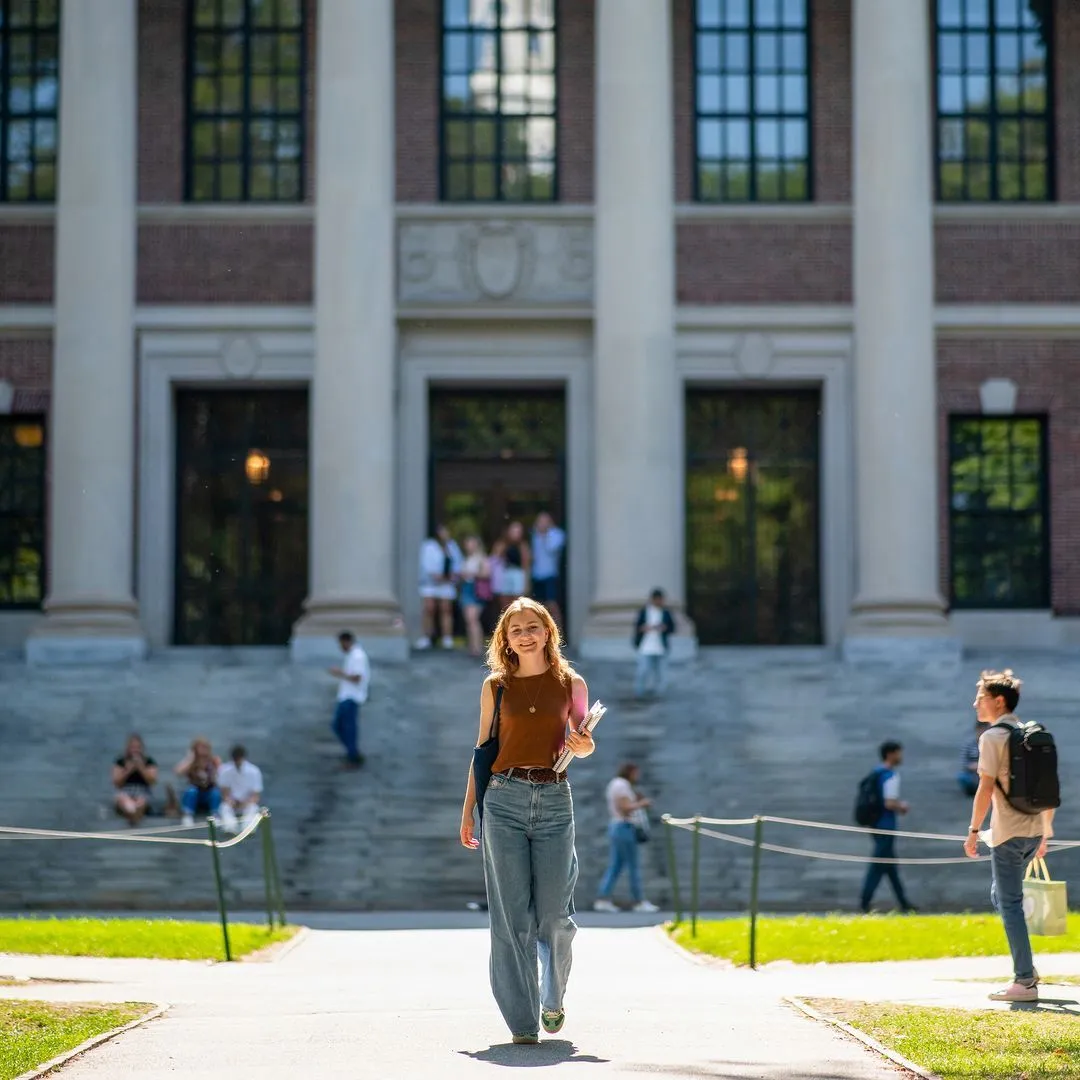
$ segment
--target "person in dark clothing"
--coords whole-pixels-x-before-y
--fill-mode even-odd
[[[669,639],[675,630],[674,618],[665,603],[665,595],[662,589],[656,588],[651,592],[649,603],[638,611],[634,632],[634,645],[637,656],[634,691],[636,697],[642,698],[648,690],[657,695],[662,694],[667,686],[667,664],[670,645]]]
[[[886,741],[880,748],[881,765],[877,769],[881,786],[883,810],[874,827],[885,832],[872,834],[872,859],[895,859],[895,836],[888,833],[897,829],[898,816],[908,813],[909,805],[900,799],[900,779],[898,771],[903,759],[903,748],[897,741]],[[893,863],[871,862],[868,866],[861,894],[861,911],[868,913],[876,891],[883,877],[888,878],[901,910],[905,912],[914,912],[914,908],[907,899],[899,874],[898,867]]]

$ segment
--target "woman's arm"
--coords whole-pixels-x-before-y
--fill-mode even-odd
[[[124,767],[120,765],[114,764],[112,768],[112,782],[115,788],[120,788],[123,786],[129,771]]]
[[[158,767],[155,765],[148,765],[144,763],[140,770],[146,783],[151,786],[157,783],[158,776]]]
[[[473,850],[479,846],[479,842],[474,835],[474,814],[476,803],[475,779],[470,759],[466,790],[459,833],[461,844]],[[490,737],[494,714],[494,704],[495,692],[490,678],[485,680],[482,690],[479,731],[476,745],[480,746]]]
[[[582,677],[576,674],[572,677],[571,694],[571,703],[569,720],[570,730],[565,743],[577,757],[583,758],[592,754],[595,749],[595,743],[591,735],[579,731],[580,725],[589,708],[587,685]]]
[[[174,773],[179,776],[186,776],[193,762],[194,758],[193,753],[189,751],[185,756],[174,768]]]

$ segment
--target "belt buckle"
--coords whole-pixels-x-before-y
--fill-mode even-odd
[[[532,783],[544,783],[544,780],[534,780],[532,776],[533,772],[540,772],[547,773],[549,770],[539,767],[530,767],[527,771],[526,779]]]

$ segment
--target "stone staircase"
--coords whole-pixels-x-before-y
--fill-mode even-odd
[[[424,654],[399,667],[377,667],[360,736],[369,763],[359,772],[338,771],[339,748],[329,729],[335,684],[324,672],[292,666],[280,650],[229,652],[174,650],[126,670],[29,670],[17,662],[0,663],[0,825],[127,831],[110,810],[109,767],[131,729],[142,732],[165,777],[195,734],[207,734],[220,754],[239,739],[264,771],[287,903],[291,909],[448,909],[483,897],[481,859],[458,845],[457,829],[470,749],[476,736],[481,667],[465,655]],[[914,806],[905,826],[918,831],[963,833],[969,806],[953,782],[959,743],[969,728],[974,680],[982,666],[1003,663],[1001,657],[970,657],[955,674],[853,671],[817,650],[710,650],[673,672],[672,689],[664,701],[640,704],[628,699],[626,665],[582,664],[591,691],[612,709],[598,731],[598,753],[572,766],[580,864],[579,907],[590,904],[606,860],[604,786],[623,759],[638,761],[656,813],[742,817],[758,813],[849,823],[855,783],[873,765],[878,742],[892,736],[905,744],[904,795]],[[114,842],[0,840],[0,908],[207,909],[214,901],[209,852],[202,848]],[[851,854],[855,862],[837,863],[766,854],[762,871],[762,906],[775,910],[851,908],[857,895],[867,844],[863,837],[769,825],[766,839],[784,845]],[[1031,654],[1010,661],[1027,681],[1021,713],[1052,726],[1061,748],[1066,805],[1059,815],[1058,834],[1080,839],[1080,724],[1075,719],[1080,656]],[[903,870],[913,901],[927,909],[986,908],[987,867],[964,864]],[[701,884],[703,909],[744,909],[749,888],[750,851],[743,847],[702,839]],[[263,902],[260,845],[248,842],[222,854],[231,906],[252,908]],[[642,851],[647,894],[665,906],[672,900],[662,829]],[[950,845],[903,841],[901,854],[920,858],[958,854]],[[684,905],[688,898],[690,835],[675,836]],[[1080,852],[1059,855],[1053,866],[1060,876],[1077,878]]]

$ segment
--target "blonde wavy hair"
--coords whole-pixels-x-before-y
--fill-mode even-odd
[[[488,645],[486,661],[492,676],[495,681],[505,686],[518,668],[520,661],[509,645],[506,625],[513,616],[527,612],[536,614],[547,633],[545,656],[550,668],[563,685],[568,686],[573,675],[573,670],[561,651],[561,637],[555,620],[543,604],[523,596],[512,602],[501,615]]]

